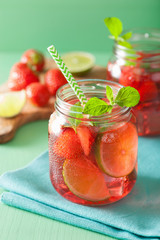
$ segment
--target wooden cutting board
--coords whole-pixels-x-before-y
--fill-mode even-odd
[[[26,103],[21,113],[18,115],[12,118],[0,118],[0,143],[4,143],[10,141],[15,135],[17,129],[21,126],[27,123],[38,120],[49,119],[49,118],[51,114],[54,110],[54,107],[55,97],[51,98],[47,106],[43,107],[36,107],[27,102]],[[80,77],[75,77],[75,79],[106,79],[106,67],[96,66],[93,69],[84,75]],[[56,68],[56,64],[52,60],[48,59],[46,59],[45,71],[52,68]],[[4,92],[8,91],[6,82],[4,85],[0,86],[0,92]],[[44,73],[40,73],[40,79],[43,83],[44,77]]]

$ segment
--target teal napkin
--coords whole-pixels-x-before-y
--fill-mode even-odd
[[[145,239],[156,240],[160,239],[160,137],[155,138],[139,138],[139,174],[137,183],[130,194],[119,202],[109,205],[97,207],[93,207],[78,205],[70,202],[61,197],[53,188],[50,182],[49,175],[48,152],[45,152],[25,168],[15,171],[6,173],[0,177],[0,186],[9,191],[2,194],[1,201],[6,204],[15,207],[41,215],[76,226],[90,230],[121,239],[134,240]]]

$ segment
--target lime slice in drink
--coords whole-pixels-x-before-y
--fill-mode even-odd
[[[26,101],[26,95],[24,90],[20,91],[10,92],[1,93],[0,96],[0,117],[9,118],[9,117],[13,117],[20,113]]]
[[[137,158],[137,153],[138,137],[136,128],[133,124],[128,122],[129,123],[124,123],[121,127],[104,132],[106,133],[101,134],[97,137],[96,148],[96,160],[98,165],[103,172],[113,177],[122,177],[127,175],[131,173],[133,170],[135,166]]]
[[[72,193],[81,198],[86,200],[93,201],[99,201],[107,199],[109,196],[109,192],[106,186],[105,180],[103,175],[97,167],[89,159],[82,156],[82,158],[76,159],[69,159],[65,160],[63,167],[63,174],[64,180],[66,184]]]
[[[62,56],[62,58],[64,62],[70,71],[71,73],[76,74],[83,74],[90,70],[94,65],[95,61],[95,57],[91,54],[86,52],[70,52]]]

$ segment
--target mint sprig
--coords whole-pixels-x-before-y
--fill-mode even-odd
[[[121,23],[120,19],[113,17],[107,17],[109,18],[105,18],[104,21],[108,29],[112,35],[113,37],[114,35],[115,40],[117,40],[123,29],[122,22]]]
[[[109,105],[104,101],[96,97],[92,97],[94,98],[90,98],[86,104],[84,109],[83,112],[84,114],[88,114],[92,116],[98,116],[107,112],[111,111],[112,107],[113,106]]]
[[[96,97],[90,98],[86,104],[84,108],[81,106],[80,102],[78,102],[71,107],[69,115],[70,115],[69,121],[75,132],[77,127],[81,122],[83,118],[83,114],[86,114],[90,116],[98,116],[107,113],[111,113],[113,108],[116,104],[120,106],[121,107],[132,107],[136,106],[139,102],[140,98],[140,96],[138,92],[135,88],[128,86],[129,87],[124,87],[120,89],[114,99],[114,96],[112,88],[108,85],[106,88],[106,96],[109,102],[109,103],[106,102]],[[94,124],[90,122],[91,126],[92,125]]]
[[[113,17],[109,17],[104,19],[105,24],[107,27],[112,36],[109,36],[109,38],[113,39],[119,44],[128,48],[132,48],[132,46],[129,42],[125,41],[129,39],[132,37],[132,32],[128,32],[125,34],[121,36],[121,34],[123,30],[123,25],[119,18]]]
[[[108,104],[104,101],[95,97],[89,99],[84,108],[83,112],[84,114],[88,114],[91,116],[98,116],[108,112],[111,113],[112,110],[114,105],[116,104],[120,106],[121,107],[133,107],[139,103],[140,97],[139,93],[138,92],[135,88],[128,86],[129,87],[124,87],[120,89],[117,95],[114,100],[113,93],[113,91],[111,87],[107,86],[106,89],[106,95],[110,103],[111,104]]]

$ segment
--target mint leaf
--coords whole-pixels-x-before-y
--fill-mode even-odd
[[[77,102],[77,103],[73,105],[70,109],[70,111],[69,115],[74,118],[70,118],[68,119],[70,123],[76,132],[76,127],[80,124],[81,120],[75,118],[83,118],[83,113],[82,115],[83,109],[83,108],[80,103],[81,102]]]
[[[124,107],[124,106],[129,107],[133,107],[138,104],[139,100],[140,100],[140,96],[138,91],[134,88],[129,86],[128,87],[124,87],[120,89],[115,99],[115,104],[116,102],[119,106]]]
[[[84,109],[83,112],[84,114],[88,114],[92,116],[98,116],[111,111],[113,107],[102,100],[97,98],[98,97],[92,97],[94,98],[90,98],[86,104]]]
[[[120,37],[123,38],[125,40],[127,40],[131,38],[132,36],[132,32],[127,32],[127,33]]]
[[[113,91],[111,87],[107,86],[106,89],[106,95],[108,99],[109,100],[111,105],[113,105],[114,100],[113,95]]]
[[[130,48],[131,50],[132,46],[129,42],[125,41],[118,41],[118,44],[127,48]]]
[[[118,44],[131,49],[132,47],[132,45],[125,40],[127,40],[131,38],[132,34],[132,32],[128,32],[121,36],[120,35],[122,32],[123,28],[122,21],[121,23],[120,19],[113,17],[109,17],[104,19],[105,24],[112,35],[113,36],[109,36],[109,38],[116,40],[116,41]]]
[[[109,18],[105,18],[104,21],[107,27],[110,32],[115,38],[116,40],[118,37],[121,33],[123,28],[122,25],[122,21],[121,23],[120,19],[113,17],[107,17]]]
[[[111,113],[113,108],[113,106],[112,105],[108,105],[108,113]]]

